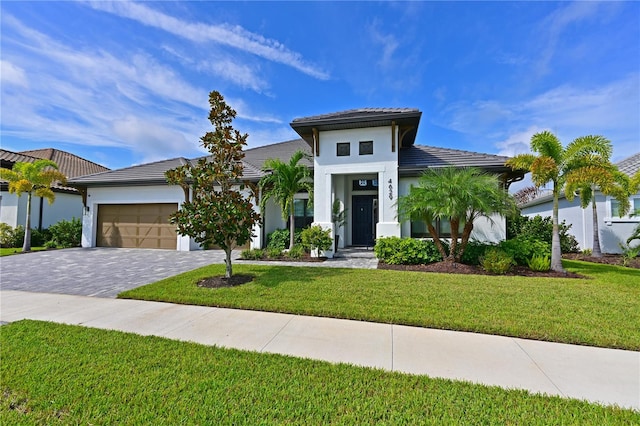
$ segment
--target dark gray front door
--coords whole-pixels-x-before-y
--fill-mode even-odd
[[[374,201],[377,197],[373,195],[354,195],[352,198],[352,245],[357,246],[373,246],[374,244],[375,233],[374,228],[376,220],[376,212],[374,206]]]

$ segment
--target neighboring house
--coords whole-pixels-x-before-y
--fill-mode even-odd
[[[346,225],[338,230],[340,246],[371,246],[376,238],[387,236],[427,237],[424,223],[398,222],[396,201],[398,196],[408,193],[409,188],[426,168],[474,166],[500,175],[506,188],[511,182],[522,179],[524,173],[511,171],[505,164],[507,157],[419,145],[414,144],[421,114],[418,109],[358,109],[335,113],[295,119],[290,125],[303,138],[245,150],[244,175],[246,180],[257,183],[264,174],[262,167],[267,158],[279,158],[286,162],[296,150],[303,150],[311,156],[308,164],[314,172],[314,199],[311,205],[306,194],[299,194],[295,203],[296,226],[314,223],[335,232],[331,213],[334,200],[339,200],[348,213]],[[83,247],[104,246],[143,247],[191,250],[199,248],[190,238],[177,236],[174,228],[168,222],[168,214],[177,210],[187,195],[179,186],[168,186],[163,175],[166,171],[191,160],[178,158],[72,179],[69,183],[87,193],[83,232]],[[263,226],[254,228],[255,237],[249,245],[255,248],[264,247],[266,233],[286,226],[278,206],[270,201],[263,213]],[[497,241],[505,238],[505,220],[497,217],[495,223],[478,220],[474,235],[477,239]],[[441,237],[448,237],[447,223],[439,223]]]
[[[54,185],[53,189],[55,193],[55,201],[52,205],[45,199],[36,196],[32,197],[31,223],[33,229],[43,229],[62,220],[70,220],[75,217],[81,219],[84,205],[80,192],[75,188]],[[54,161],[59,166],[59,171],[69,178],[106,171],[110,169],[64,151],[49,148],[37,150],[14,152],[0,149],[0,167],[11,169],[16,162],[33,162],[39,159],[46,159]],[[0,221],[8,224],[13,227],[20,225],[24,226],[26,219],[26,210],[27,198],[26,193],[19,197],[8,192],[8,183],[0,180]]]
[[[596,191],[596,204],[601,252],[613,254],[623,252],[619,244],[624,244],[635,228],[640,222],[640,202],[640,191],[630,197],[631,209],[627,215],[619,217],[618,202],[610,197]],[[576,196],[573,201],[567,200],[564,194],[560,194],[558,216],[560,223],[564,220],[573,226],[570,231],[577,239],[580,249],[593,249],[593,221],[592,208],[581,209],[579,196]],[[553,195],[545,195],[520,206],[522,215],[532,217],[538,215],[545,217],[552,215]],[[619,170],[631,176],[640,170],[640,153],[637,153],[615,164]]]

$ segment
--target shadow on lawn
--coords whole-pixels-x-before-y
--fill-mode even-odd
[[[640,270],[633,268],[628,268],[623,266],[603,264],[583,261],[569,260],[563,259],[563,266],[566,268],[570,268],[572,272],[587,275],[596,278],[612,274],[614,271],[615,275],[638,279],[640,283]]]
[[[319,267],[305,268],[290,266],[267,267],[259,271],[251,270],[256,275],[255,284],[269,288],[274,288],[290,282],[311,282],[320,278],[324,279],[345,274],[345,270],[334,268],[325,268]]]

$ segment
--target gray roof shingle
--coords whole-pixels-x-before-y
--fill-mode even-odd
[[[617,166],[620,171],[632,177],[636,172],[640,171],[640,152],[635,154],[616,163]]]
[[[477,167],[486,170],[501,172],[510,172],[511,168],[504,165],[509,157],[474,152],[454,149],[444,148],[422,145],[414,145],[403,148],[399,151],[399,169],[401,174],[406,175],[422,171],[427,168],[440,168],[449,166],[460,167]]]

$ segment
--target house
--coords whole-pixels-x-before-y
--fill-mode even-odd
[[[522,172],[514,172],[505,165],[506,157],[415,144],[421,113],[418,109],[398,108],[366,108],[294,119],[290,125],[302,138],[246,150],[244,161],[244,179],[257,183],[266,172],[261,169],[267,158],[279,158],[286,162],[296,150],[303,150],[311,156],[308,164],[314,171],[314,200],[310,203],[307,194],[299,194],[295,201],[296,223],[301,225],[313,223],[338,234],[340,246],[371,246],[376,238],[387,236],[426,236],[426,226],[421,223],[399,223],[396,203],[399,195],[405,194],[426,168],[474,166],[500,175],[505,187],[524,176]],[[167,185],[164,176],[165,171],[194,160],[176,158],[72,179],[70,183],[86,195],[86,208],[83,219],[83,247],[118,246],[191,250],[199,248],[190,238],[178,236],[168,221],[168,215],[177,209],[187,196],[179,186]],[[263,213],[263,223],[254,230],[255,237],[249,245],[254,248],[264,247],[266,233],[286,226],[278,206],[270,201]],[[505,238],[505,222],[499,218],[495,223],[479,221],[474,232],[476,239],[499,241]],[[336,230],[332,221],[332,206],[337,199],[348,213],[345,226]],[[439,223],[441,236],[447,237],[447,223]],[[247,189],[246,196],[253,196]]]
[[[618,213],[618,202],[610,197],[596,191],[596,213],[598,221],[599,237],[602,252],[613,254],[622,252],[620,245],[624,244],[633,231],[640,223],[640,191],[630,197],[631,210],[628,214],[620,217]],[[580,249],[593,249],[593,215],[591,206],[585,209],[581,209],[579,197],[575,197],[573,201],[569,201],[564,194],[560,194],[558,216],[560,222],[565,221],[573,226],[570,231],[577,239]],[[538,215],[545,217],[552,215],[553,195],[544,195],[520,206],[522,215],[532,217]],[[631,177],[640,170],[640,152],[616,163],[618,169]]]
[[[82,217],[83,205],[81,194],[76,188],[66,187],[56,184],[53,188],[56,197],[54,204],[49,204],[47,200],[40,197],[32,197],[31,226],[35,229],[47,228],[61,220],[69,220]],[[83,175],[108,171],[109,169],[68,152],[55,149],[49,148],[44,149],[16,152],[0,149],[0,167],[11,169],[16,162],[33,162],[40,159],[53,160],[58,166],[60,171],[68,178],[72,178]],[[6,223],[12,227],[24,226],[26,221],[26,211],[27,197],[9,193],[7,181],[0,181],[0,222]]]

